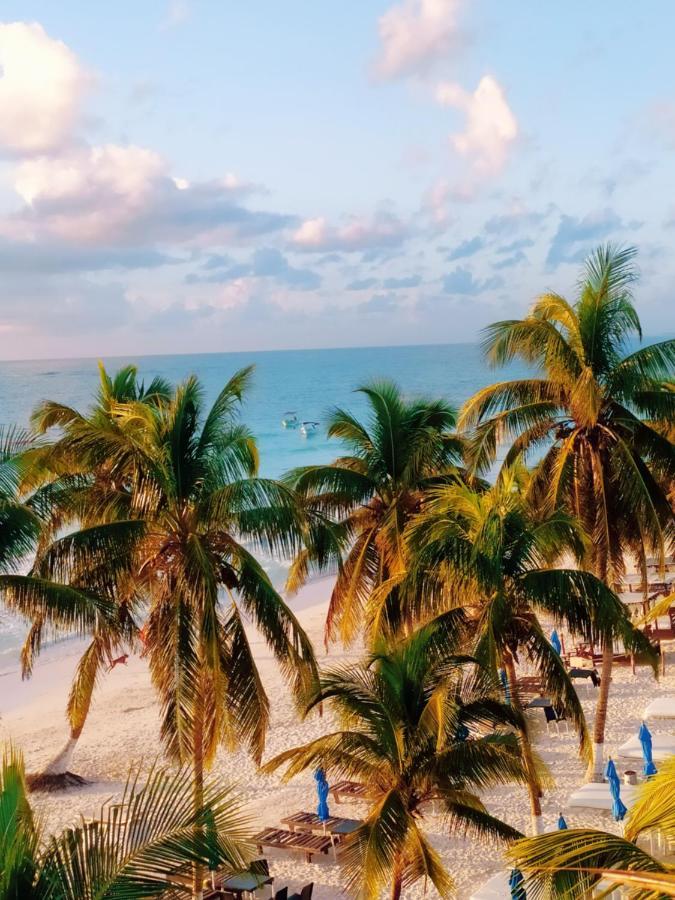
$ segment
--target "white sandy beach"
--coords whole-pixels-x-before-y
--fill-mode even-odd
[[[73,823],[79,814],[94,815],[102,801],[120,794],[130,765],[153,762],[160,751],[157,708],[145,661],[131,657],[126,667],[119,666],[103,679],[77,750],[73,768],[92,783],[64,794],[34,796],[34,802],[51,830]],[[24,751],[29,772],[38,770],[62,746],[67,734],[64,712],[69,683],[82,644],[66,641],[45,651],[30,682],[22,682],[17,670],[0,675],[0,740],[11,740]],[[315,788],[311,772],[285,786],[277,776],[261,777],[245,752],[220,752],[211,776],[236,784],[259,825],[275,825],[284,814],[316,806]],[[544,796],[546,830],[555,828],[561,810],[570,825],[619,829],[606,814],[567,808],[567,798],[583,781],[584,767],[576,755],[576,739],[573,734],[547,735],[542,710],[533,710],[539,752],[549,766],[557,785]],[[633,677],[629,669],[616,668],[610,699],[606,749],[614,756],[619,746],[637,732],[643,708],[652,697],[675,693],[675,655],[671,653],[666,676],[655,682],[649,670],[642,668]],[[333,727],[328,714],[299,723],[286,688],[264,643],[251,635],[271,702],[273,720],[265,758],[310,739]],[[504,866],[498,847],[444,837],[439,819],[427,818],[428,832],[456,880],[459,898],[468,898],[473,890]],[[300,857],[267,853],[278,886],[288,883],[295,891],[308,881],[315,882],[314,898],[325,900],[339,896],[340,870],[329,857],[308,865]],[[305,587],[292,604],[314,642],[321,661],[335,662],[359,655],[334,649],[324,658],[322,632],[331,579],[321,579]],[[483,798],[491,811],[525,832],[529,826],[529,809],[524,789],[503,788]],[[580,694],[591,724],[596,695],[580,685]],[[363,807],[343,804],[332,810],[350,816],[358,816]],[[642,768],[639,762],[617,761],[619,770]],[[404,895],[414,899],[425,895],[422,883]],[[670,730],[663,725],[653,727],[654,732]]]

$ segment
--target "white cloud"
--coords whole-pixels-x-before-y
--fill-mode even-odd
[[[452,144],[457,152],[468,159],[476,175],[491,176],[498,174],[505,165],[509,149],[518,134],[518,123],[507,101],[502,86],[492,77],[488,75],[482,77],[475,91],[471,93],[456,84],[444,83],[437,86],[436,97],[440,105],[455,107],[466,113],[466,130],[451,137]]]
[[[183,24],[190,18],[191,12],[191,6],[188,0],[169,0],[164,19],[162,23],[162,28],[167,29],[179,26]]]
[[[28,208],[23,219],[27,231],[71,241],[92,242],[118,237],[126,225],[146,207],[158,178],[164,174],[164,164],[158,153],[139,147],[107,145],[80,149],[59,157],[41,157],[24,161],[17,168],[14,180],[15,189]]]
[[[152,246],[155,242],[176,243],[207,241],[217,236],[225,240],[245,240],[295,224],[291,216],[246,209],[240,199],[255,189],[231,174],[208,182],[193,182],[172,176],[165,161],[157,152],[141,147],[109,144],[104,146],[80,147],[58,156],[43,156],[25,160],[17,166],[14,176],[14,188],[25,204],[21,209],[0,219],[0,235],[12,240],[71,242],[79,245]]]
[[[388,246],[395,246],[403,242],[407,234],[407,228],[401,220],[392,214],[382,212],[371,218],[353,216],[345,224],[337,226],[330,225],[323,216],[305,220],[292,236],[292,244],[298,249],[317,251],[339,250],[344,251],[359,251]]]
[[[17,154],[29,154],[50,152],[66,144],[71,137],[80,111],[80,105],[90,80],[73,53],[65,44],[48,36],[41,25],[17,22],[0,25],[0,147]]]
[[[390,78],[413,73],[427,68],[440,59],[448,55],[463,42],[457,25],[459,0],[403,0],[382,14],[378,22],[378,30],[382,48],[376,62],[376,70],[381,77]]]

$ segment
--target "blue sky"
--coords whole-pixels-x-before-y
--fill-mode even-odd
[[[0,25],[0,239],[0,358],[466,341],[492,320],[522,314],[538,292],[551,288],[573,295],[580,262],[595,243],[608,240],[637,244],[642,275],[636,297],[646,333],[674,331],[671,295],[675,265],[668,250],[674,233],[675,63],[670,46],[675,16],[670,3],[651,0],[648,16],[628,0],[566,3],[563,8],[528,0],[373,0],[354,4],[292,0],[123,0],[112,5],[4,0]]]

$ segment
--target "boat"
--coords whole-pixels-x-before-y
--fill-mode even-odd
[[[300,427],[300,432],[305,436],[309,436],[315,433],[318,429],[319,423],[314,421],[303,421]]]
[[[299,424],[299,420],[296,411],[288,411],[285,412],[281,423],[284,428],[290,429],[294,429],[298,428]]]

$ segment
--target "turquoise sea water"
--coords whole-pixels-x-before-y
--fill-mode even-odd
[[[446,398],[458,406],[479,388],[496,380],[525,372],[514,366],[498,375],[487,367],[476,344],[447,345],[160,356],[103,359],[110,372],[127,363],[135,363],[146,381],[159,374],[176,383],[195,373],[202,381],[208,401],[213,399],[234,371],[251,363],[255,365],[253,385],[241,414],[259,441],[261,475],[276,477],[296,466],[330,461],[339,454],[339,444],[325,438],[325,422],[332,406],[341,405],[360,415],[365,412],[365,401],[354,389],[372,379],[393,378],[407,394]],[[31,410],[43,399],[57,400],[84,410],[91,402],[97,387],[97,359],[0,362],[0,422],[27,425]],[[0,620],[0,669],[5,668],[26,627],[3,616]],[[317,433],[304,438],[298,430],[283,429],[280,421],[287,410],[296,410],[299,419],[319,421]],[[264,561],[276,583],[283,581],[284,566],[279,560]]]

